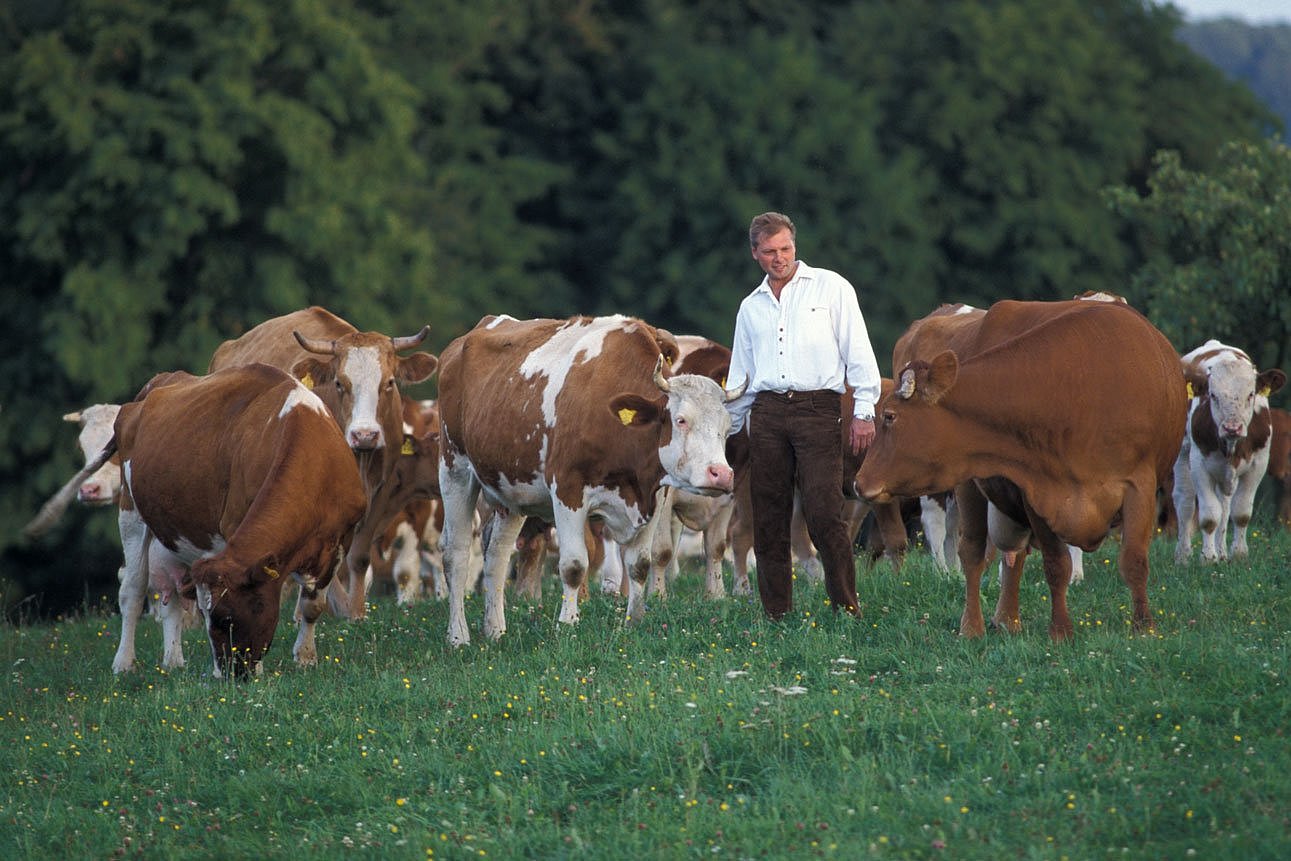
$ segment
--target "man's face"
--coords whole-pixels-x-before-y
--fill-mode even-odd
[[[796,252],[794,238],[787,228],[763,238],[752,252],[754,258],[771,279],[779,281],[787,280],[792,274],[796,261]]]

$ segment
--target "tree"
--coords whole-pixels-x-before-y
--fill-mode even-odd
[[[1131,279],[1126,298],[1146,313],[1183,353],[1213,337],[1247,351],[1260,367],[1286,367],[1291,336],[1291,221],[1291,148],[1275,140],[1258,142],[1234,141],[1223,146],[1211,171],[1187,170],[1178,152],[1166,150],[1156,154],[1146,195],[1124,186],[1108,190],[1107,201],[1143,240],[1147,259]]]
[[[37,17],[31,4],[6,7],[0,35],[0,202],[0,327],[7,350],[0,359],[0,488],[0,548],[14,549],[17,531],[45,497],[76,469],[71,433],[58,416],[88,403],[128,400],[154,372],[176,368],[202,372],[215,345],[260,320],[313,303],[326,305],[364,328],[385,329],[428,319],[433,302],[426,294],[434,248],[430,235],[392,203],[395,189],[416,182],[426,171],[413,146],[416,95],[403,79],[377,63],[370,48],[325,3],[244,0],[199,4],[170,0],[71,0]],[[71,546],[112,547],[110,518],[95,517],[87,535],[79,512],[44,546],[78,558]],[[20,596],[29,581],[33,548],[5,552],[3,576]],[[73,595],[85,589],[85,571],[55,572]]]

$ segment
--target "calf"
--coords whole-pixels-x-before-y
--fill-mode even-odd
[[[1190,558],[1195,515],[1202,532],[1202,561],[1212,563],[1229,557],[1242,558],[1248,553],[1246,535],[1257,488],[1269,466],[1272,425],[1268,396],[1282,387],[1287,377],[1281,369],[1259,371],[1246,353],[1213,339],[1182,357],[1182,370],[1192,393],[1183,444],[1174,468],[1173,498],[1179,524],[1175,560],[1182,563]],[[1233,525],[1232,547],[1226,552],[1224,542],[1230,517]]]

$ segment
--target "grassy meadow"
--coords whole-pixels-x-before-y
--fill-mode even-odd
[[[1037,559],[1029,560],[1022,601],[1023,633],[965,641],[957,635],[963,580],[936,573],[926,553],[915,551],[898,574],[885,563],[859,574],[863,621],[833,614],[819,585],[798,580],[794,616],[769,624],[750,600],[703,601],[698,571],[683,571],[668,602],[653,602],[643,624],[626,628],[621,600],[593,594],[576,627],[557,627],[558,589],[550,579],[541,606],[516,602],[500,642],[480,642],[481,599],[466,606],[475,642],[456,651],[445,645],[446,606],[430,602],[406,609],[377,597],[365,622],[320,621],[318,667],[295,668],[289,606],[260,678],[242,683],[213,680],[203,632],[185,634],[186,668],[161,672],[159,625],[143,619],[137,649],[147,667],[117,678],[109,670],[120,626],[111,606],[52,623],[0,627],[0,659],[5,669],[0,716],[0,852],[4,858],[775,858],[1270,859],[1291,857],[1291,537],[1259,529],[1248,561],[1215,567],[1173,565],[1171,541],[1154,543],[1150,590],[1158,631],[1138,637],[1128,628],[1128,594],[1116,574],[1114,544],[1086,557],[1087,578],[1069,597],[1078,635],[1064,645],[1049,642],[1047,594]]]

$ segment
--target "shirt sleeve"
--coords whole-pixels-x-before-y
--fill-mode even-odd
[[[840,276],[839,304],[840,308],[838,337],[840,352],[845,365],[846,383],[854,389],[854,417],[869,420],[874,418],[875,409],[881,390],[881,378],[876,359],[857,297],[856,291],[848,281]]]
[[[751,383],[753,367],[753,350],[746,324],[743,306],[741,306],[736,322],[732,343],[732,355],[725,386],[728,391],[738,389],[742,384]],[[738,433],[743,428],[755,396],[751,390],[751,385],[746,385],[745,392],[738,398],[726,404],[732,422],[729,436]]]

